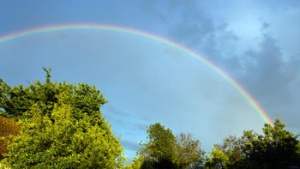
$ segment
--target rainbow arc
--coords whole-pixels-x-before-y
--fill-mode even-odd
[[[75,24],[73,25],[59,25],[43,27],[36,28],[18,32],[2,36],[0,36],[0,44],[17,39],[37,34],[43,34],[43,33],[60,31],[69,30],[107,30],[127,33],[132,34],[153,40],[154,41],[158,41],[165,44],[170,45],[202,62],[210,66],[214,71],[220,75],[238,91],[249,103],[255,110],[263,120],[264,122],[269,124],[273,127],[273,123],[271,119],[268,115],[255,99],[234,79],[227,73],[209,60],[184,46],[177,43],[169,40],[165,38],[161,37],[145,32],[137,30],[124,27],[114,26],[109,25],[85,24]]]

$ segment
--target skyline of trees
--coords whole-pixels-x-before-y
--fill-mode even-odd
[[[196,139],[189,133],[181,133],[174,135],[173,131],[159,123],[152,124],[146,129],[147,139],[143,141],[137,155],[130,164],[126,164],[126,160],[123,153],[124,149],[120,142],[120,138],[115,137],[110,124],[101,113],[101,106],[107,102],[100,90],[93,86],[80,83],[75,85],[64,82],[51,81],[51,69],[43,69],[47,75],[44,83],[37,81],[25,87],[21,85],[12,87],[0,79],[0,153],[0,164],[13,168],[26,168],[30,167],[37,168],[96,168],[157,169],[187,169],[208,168],[238,169],[243,168],[248,169],[267,168],[278,169],[287,168],[291,166],[300,166],[300,143],[297,135],[285,129],[285,124],[277,118],[273,127],[266,123],[262,129],[262,135],[246,129],[241,137],[231,136],[224,138],[223,142],[215,145],[208,154],[203,151],[200,140]]]
[[[269,124],[265,124],[262,130],[263,134],[258,134],[251,130],[245,131],[241,137],[230,136],[225,138],[222,144],[216,144],[210,154],[207,161],[207,166],[211,167],[216,165],[220,165],[224,168],[233,169],[254,169],[261,168],[280,169],[287,168],[290,166],[300,166],[300,143],[298,139],[298,135],[295,135],[285,129],[285,125],[279,120],[281,119],[276,119],[273,127]]]

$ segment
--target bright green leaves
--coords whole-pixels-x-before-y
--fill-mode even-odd
[[[96,125],[92,123],[93,120],[86,114],[84,114],[82,119],[76,119],[72,118],[72,110],[70,106],[66,105],[59,106],[55,106],[51,115],[51,118],[47,116],[42,116],[41,110],[34,106],[31,110],[32,118],[29,118],[22,121],[22,130],[20,135],[16,136],[13,143],[10,144],[9,149],[9,158],[6,159],[13,167],[18,168],[34,167],[39,168],[47,167],[60,168],[117,168],[121,166],[121,156],[122,148],[119,139],[115,138],[113,134],[109,129],[108,123],[103,122],[102,126]]]
[[[25,88],[21,85],[14,87],[10,87],[2,80],[0,80],[0,94],[1,98],[0,103],[0,109],[4,115],[20,118],[30,109],[33,104],[37,104],[38,108],[41,110],[43,115],[49,114],[53,111],[54,104],[67,104],[71,106],[73,111],[72,112],[74,117],[78,119],[82,118],[82,112],[87,114],[91,116],[99,117],[100,115],[99,110],[103,104],[107,103],[107,100],[104,98],[102,93],[93,86],[86,84],[79,83],[78,85],[69,84],[64,82],[60,83],[51,81],[51,74],[50,76],[51,69],[43,69],[46,73],[46,82],[42,83],[38,80],[33,83],[29,85]]]
[[[210,153],[210,157],[207,161],[207,165],[210,167],[222,166],[220,167],[224,168],[229,162],[229,158],[227,154],[223,151],[222,151],[216,144],[214,148]]]
[[[42,83],[38,81],[29,85],[25,89],[22,85],[15,87],[10,87],[1,80],[0,85],[1,105],[0,109],[4,115],[11,116],[20,121],[21,129],[18,135],[14,137],[8,148],[9,149],[8,156],[4,162],[14,168],[105,168],[109,169],[114,168],[121,168],[124,161],[122,154],[123,149],[118,138],[116,138],[111,130],[110,125],[102,115],[100,109],[103,104],[107,102],[100,91],[94,86],[83,84],[74,85],[66,83],[52,82],[50,78],[51,69],[43,69],[46,73],[46,82]]]
[[[144,162],[144,157],[142,156],[138,156],[140,157],[133,158],[131,164],[127,166],[125,166],[125,169],[141,169],[142,166]]]

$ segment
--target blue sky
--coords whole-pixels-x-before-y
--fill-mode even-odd
[[[145,129],[150,123],[159,122],[173,130],[176,134],[180,132],[190,132],[202,142],[202,147],[209,152],[214,143],[218,143],[229,134],[240,135],[243,130],[250,129],[259,130],[264,123],[259,115],[242,95],[227,81],[206,64],[173,46],[141,36],[109,30],[65,30],[29,36],[2,43],[0,41],[0,77],[13,86],[21,83],[25,85],[37,79],[44,79],[44,74],[41,67],[53,67],[53,80],[65,80],[72,83],[85,82],[98,87],[109,101],[102,110],[117,136],[122,135],[121,140],[126,149],[125,154],[129,157],[134,155],[140,141],[145,141]],[[296,0],[285,1],[275,0],[228,1],[216,0],[209,1],[185,0],[165,0],[119,1],[115,0],[107,1],[43,1],[34,0],[20,1],[2,1],[0,8],[0,36],[40,27],[73,24],[102,24],[135,29],[168,39],[186,47],[211,61],[230,75],[246,89],[265,110],[273,120],[279,116],[290,130],[299,134],[300,82],[299,70],[300,58],[300,2]]]

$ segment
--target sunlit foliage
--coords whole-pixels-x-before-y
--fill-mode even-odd
[[[187,134],[181,133],[176,137],[174,135],[171,129],[167,129],[159,123],[156,123],[149,126],[147,132],[148,138],[147,142],[142,144],[143,148],[140,151],[140,158],[143,158],[143,162],[141,166],[142,169],[154,168],[161,169],[181,169],[196,168],[204,162],[204,151],[200,147],[200,141],[193,139],[191,134]]]
[[[118,138],[116,138],[110,128],[110,124],[106,122],[100,111],[101,105],[107,102],[99,90],[92,86],[80,83],[76,85],[65,83],[53,82],[50,78],[50,69],[44,69],[46,73],[46,82],[42,83],[38,81],[25,87],[21,85],[14,87],[10,87],[1,79],[1,110],[3,115],[14,118],[19,120],[21,128],[19,134],[13,138],[12,142],[8,145],[8,155],[4,160],[5,164],[9,164],[14,168],[105,168],[109,169],[114,168],[121,168],[123,162],[122,151],[123,149]]]

